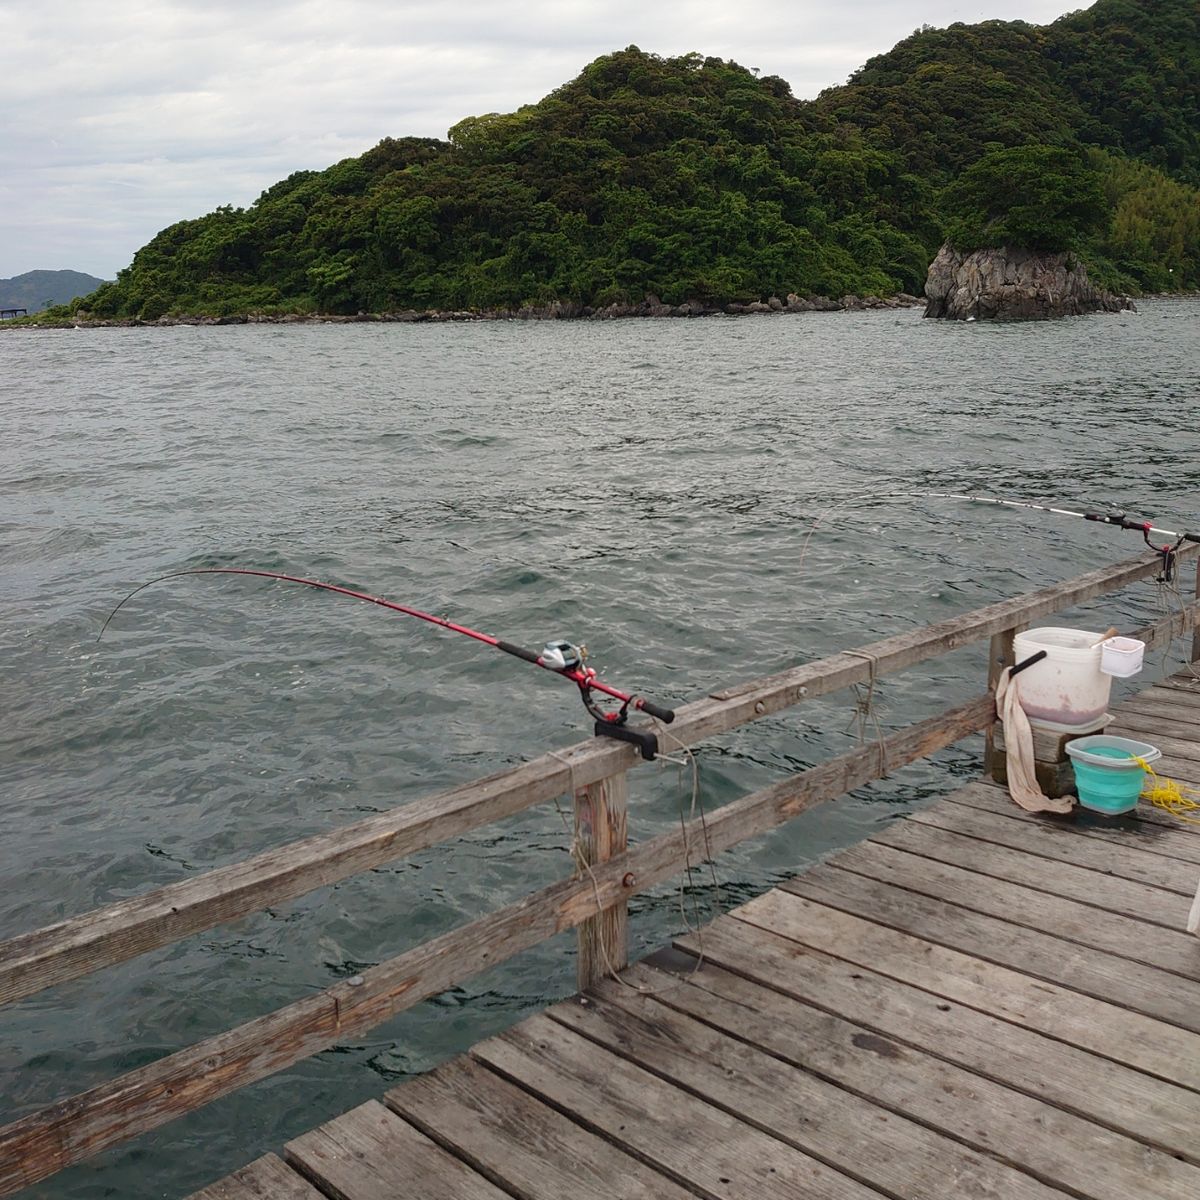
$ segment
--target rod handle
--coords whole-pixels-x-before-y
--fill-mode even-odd
[[[672,723],[676,717],[673,710],[664,708],[639,697],[635,702],[635,707],[651,716],[668,724]]]

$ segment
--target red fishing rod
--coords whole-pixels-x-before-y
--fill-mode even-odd
[[[185,576],[219,574],[259,577],[299,584],[360,600],[413,617],[476,640],[571,681],[578,687],[584,705],[595,720],[595,734],[631,743],[639,748],[643,758],[653,760],[658,752],[657,738],[652,732],[628,727],[627,720],[630,709],[641,711],[668,724],[674,720],[674,712],[641,697],[623,692],[601,681],[594,669],[585,666],[586,649],[562,640],[549,642],[540,654],[506,641],[419,609],[356,590],[307,578],[258,569],[209,567],[174,572],[146,582],[133,590],[119,602],[106,619],[98,635],[97,642],[117,612],[137,593],[156,583]],[[619,708],[607,711],[598,706],[595,692],[619,702]]]

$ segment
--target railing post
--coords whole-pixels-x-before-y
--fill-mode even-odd
[[[988,687],[993,694],[1004,670],[1014,664],[1014,639],[1017,629],[1011,627],[992,636],[989,647]],[[1006,782],[1007,775],[1004,763],[1006,753],[996,745],[996,719],[992,720],[985,733],[985,749],[984,774],[995,782]]]
[[[1194,662],[1200,660],[1200,623],[1194,627],[1191,654],[1191,661]],[[1196,568],[1196,580],[1195,593],[1198,599],[1200,599],[1200,558],[1198,558]]]
[[[576,791],[574,799],[576,850],[580,867],[602,863],[627,850],[627,822],[628,774],[623,770]],[[623,900],[582,923],[578,929],[578,952],[577,979],[580,992],[590,988],[607,976],[609,971],[623,969],[628,963],[628,904]]]

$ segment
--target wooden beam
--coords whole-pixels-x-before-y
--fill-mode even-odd
[[[871,744],[749,795],[596,866],[588,876],[559,882],[327,989],[0,1128],[0,1196],[8,1196],[72,1164],[147,1131],[385,1021],[392,1016],[596,915],[634,893],[657,885],[683,869],[775,827],[807,809],[880,777],[880,746]],[[889,770],[920,759],[983,728],[992,713],[992,698],[986,696],[889,736],[882,746]]]
[[[1200,625],[1197,625],[1194,630],[1191,650],[1190,661],[1195,662],[1200,660]],[[1196,567],[1196,573],[1194,593],[1200,601],[1200,559],[1198,559]]]
[[[628,774],[624,771],[578,790],[574,795],[575,839],[573,850],[577,865],[585,875],[595,866],[624,853],[627,847]],[[577,984],[582,992],[612,972],[622,970],[628,964],[628,905],[622,900],[584,921],[578,928]]]
[[[594,739],[512,769],[423,799],[355,824],[269,850],[250,859],[82,915],[0,943],[0,1003],[9,1002],[322,887],[385,864],[628,769],[640,762],[632,746]],[[809,699],[895,672],[1156,574],[1159,562],[1139,557],[933,625],[724,690],[678,709],[672,740],[687,746]],[[1143,638],[1152,646],[1195,626],[1196,606],[1152,625]],[[1189,545],[1179,551],[1181,558],[1200,548]]]
[[[1014,640],[1017,629],[1011,628],[993,635],[990,641],[987,683],[989,692],[994,694],[1004,672],[1014,664]],[[997,747],[996,730],[997,721],[995,717],[989,724],[986,731],[984,766],[984,775],[994,781],[1000,781],[1002,756],[1004,752]]]

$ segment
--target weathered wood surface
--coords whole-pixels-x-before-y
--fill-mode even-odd
[[[990,1157],[980,1155],[948,1137],[829,1080],[817,1070],[804,1070],[761,1044],[751,1013],[745,1013],[749,1028],[741,1038],[725,1033],[716,1001],[709,1006],[714,1021],[706,1023],[616,985],[615,991],[604,987],[584,1004],[558,1006],[545,1015],[602,1049],[649,1070],[666,1081],[891,1196],[923,1196],[946,1190],[953,1180],[958,1197],[1046,1198],[1060,1193]],[[856,1047],[847,1036],[842,1039],[842,1052],[862,1051],[855,1082],[867,1074],[896,1070],[880,1052],[883,1039]],[[543,1026],[537,1035],[549,1040]],[[825,1030],[837,1042],[836,1030]]]
[[[990,959],[988,942],[989,929],[963,952],[940,942],[938,928],[915,935],[876,920],[874,912],[865,917],[777,888],[733,911],[732,918],[778,933],[811,948],[1033,1030],[1193,1090],[1200,1091],[1200,1061],[1195,1034],[1060,984],[1056,985]]]
[[[992,636],[989,645],[987,685],[989,692],[994,694],[1003,673],[1015,664],[1015,653],[1014,640],[1016,629],[1010,628]],[[995,720],[988,724],[985,737],[984,776],[998,781],[1004,768],[1002,753],[1002,724]]]
[[[1187,863],[1200,863],[1200,840],[1196,835],[1198,827],[1179,820],[1144,803],[1139,804],[1135,817],[1112,819],[1081,813],[1064,822],[1025,813],[1015,807],[1001,789],[980,784],[972,784],[948,797],[947,802],[1004,816],[1037,829],[1050,829],[1060,824],[1073,836],[1101,841],[1106,845],[1152,853],[1156,857],[1175,858]]]
[[[377,1101],[371,1101],[287,1144],[284,1157],[318,1185],[328,1196],[377,1198],[409,1196],[436,1197],[440,1200],[512,1200],[507,1194]]]
[[[678,942],[688,955],[659,954],[647,961],[682,974],[698,990],[742,1002],[742,981],[771,989],[842,1020],[926,1052],[1117,1131],[1200,1163],[1200,1142],[1194,1134],[1200,1115],[1200,1093],[1110,1060],[1006,1018],[1000,1006],[985,1012],[946,995],[954,985],[933,992],[925,988],[939,976],[928,969],[917,986],[872,970],[851,959],[835,957],[778,932],[738,919],[736,914]],[[703,997],[679,988],[660,988],[656,994],[670,1006],[688,1005],[687,1010],[703,1018]],[[795,1016],[787,1023],[798,1031],[809,1027]],[[703,952],[703,966],[697,971],[695,957]],[[841,931],[853,937],[852,927]]]
[[[229,1176],[193,1194],[188,1200],[325,1200],[325,1194],[317,1190],[295,1171],[273,1154],[268,1154]]]
[[[585,872],[625,852],[627,845],[628,774],[622,772],[576,791],[574,799],[575,839],[573,850],[580,868]],[[577,982],[581,990],[588,988],[612,971],[619,971],[628,964],[628,904],[622,900],[581,923],[578,929]]]
[[[406,1120],[452,1150],[486,1176],[526,1200],[612,1200],[618,1193],[623,1200],[682,1200],[695,1194],[671,1181],[629,1153],[471,1059],[465,1057],[450,1061],[432,1072],[387,1093],[385,1103]]]
[[[667,880],[685,868],[777,826],[813,805],[831,800],[880,775],[880,746],[873,744],[780,781],[593,867],[586,874],[548,887],[363,972],[354,983],[348,980],[0,1128],[0,1196],[34,1183],[63,1168],[168,1121],[379,1024],[390,1017],[584,921],[634,893]],[[884,760],[894,768],[921,758],[982,728],[992,713],[991,698],[982,698],[891,735],[883,744]]]
[[[543,1014],[475,1047],[472,1057],[630,1152],[687,1187],[709,1196],[740,1197],[789,1195],[847,1200],[875,1200],[877,1192],[775,1137],[772,1132],[745,1121],[660,1077],[658,1073],[623,1058],[566,1029]]]
[[[1190,660],[1194,663],[1200,660],[1200,626],[1197,626],[1194,631],[1191,649]],[[1194,593],[1199,600],[1200,598],[1200,561],[1198,561],[1195,570],[1195,582]]]
[[[1152,920],[1158,919],[1153,910],[1165,899],[1153,891],[1162,890],[1189,897],[1194,893],[1197,871],[1185,861],[1174,860],[1120,831],[1101,830],[1098,835],[1080,836],[1087,831],[1076,823],[1013,819],[996,811],[956,803],[942,804],[911,814],[911,824],[928,825],[948,833],[971,838],[990,846],[996,845],[1113,877],[1114,887],[1128,879],[1155,890],[1139,894],[1150,898]],[[1077,876],[1073,871],[1065,877],[1080,880],[1082,898],[1089,903],[1095,896],[1095,883],[1089,876]],[[883,840],[895,830],[895,845],[915,836],[908,822],[899,823],[877,840]],[[1021,813],[1005,794],[998,801],[1013,813]],[[952,851],[962,847],[960,841],[942,842],[943,848]],[[940,857],[935,851],[936,843],[930,842],[924,852]],[[961,859],[950,859],[960,865],[966,865]]]
[[[192,934],[281,903],[363,871],[378,867],[561,795],[567,795],[637,765],[637,752],[629,745],[593,739],[559,753],[546,755],[520,767],[420,800],[347,827],[269,850],[248,861],[222,868],[0,943],[0,1004],[125,960]],[[718,692],[678,709],[670,736],[687,746],[810,699],[892,673],[1154,575],[1157,564],[1136,558],[960,616]],[[1195,624],[1199,608],[1194,604],[1140,632],[1150,647]]]
[[[1200,984],[1163,970],[1140,964],[1136,969],[1131,960],[1059,938],[1025,925],[1009,923],[1005,918],[986,914],[828,864],[787,883],[783,890],[962,951],[1173,1024],[1187,1030],[1200,1031]],[[1048,902],[1041,910],[1049,914],[1054,906]]]
[[[959,848],[967,866],[950,865],[942,838],[929,829],[906,836],[900,832],[854,846],[837,857],[837,869],[991,917],[1058,939],[1151,965],[1198,981],[1194,997],[1200,1010],[1200,943],[1182,930],[1189,902],[1163,894],[1154,925],[1147,925],[1143,914],[1126,915],[1132,907],[1153,907],[1143,896],[1131,896],[1114,881],[1070,874],[1070,868],[997,847],[977,852],[969,843]],[[894,848],[889,842],[904,840],[910,849],[925,847],[929,856]],[[1090,904],[1067,898],[1072,892],[1091,896]],[[1054,894],[1055,879],[1064,880],[1061,892]],[[1160,920],[1164,911],[1174,917],[1174,922]],[[1007,882],[1014,877],[1029,886]]]

